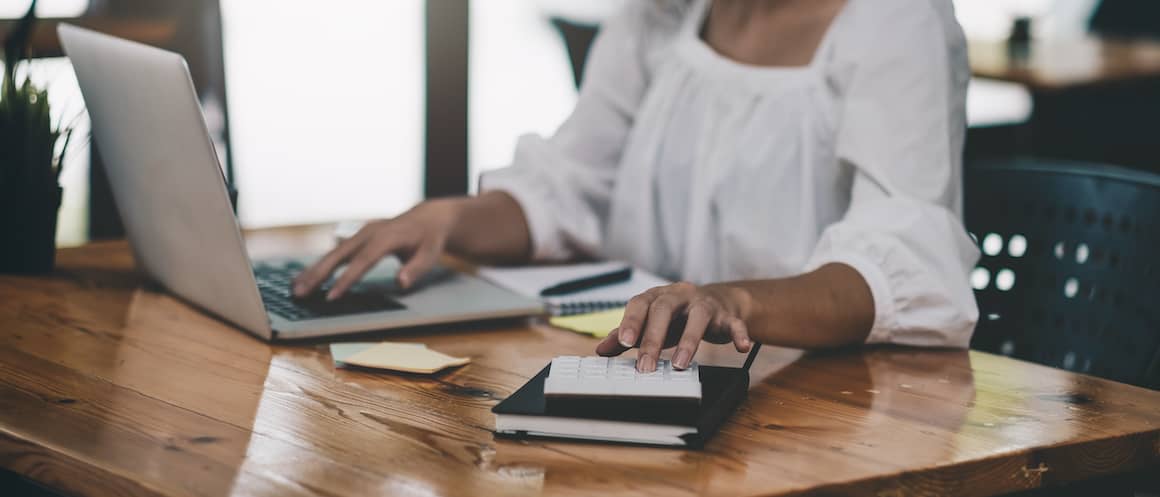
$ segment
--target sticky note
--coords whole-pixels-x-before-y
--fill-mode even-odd
[[[457,358],[429,349],[422,344],[381,342],[383,343],[337,343],[330,346],[333,359],[337,367],[348,365],[371,368],[425,374],[431,374],[449,367],[464,365],[470,362],[470,358]]]
[[[587,334],[600,338],[606,337],[611,331],[619,326],[624,314],[624,307],[611,310],[593,313],[565,316],[552,317],[549,321],[551,325],[580,333]]]
[[[330,344],[330,349],[335,366],[339,366],[348,358],[353,355],[375,346],[380,345],[381,342],[352,342],[350,343],[338,343]],[[427,347],[423,344],[403,343],[396,343],[395,346],[409,346],[423,348]]]

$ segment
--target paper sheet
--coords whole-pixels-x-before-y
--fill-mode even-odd
[[[330,345],[332,358],[337,368],[347,365],[424,374],[431,374],[453,366],[460,366],[470,362],[470,358],[457,358],[429,349],[423,344],[381,342],[383,343],[338,343]]]
[[[549,321],[553,326],[601,338],[606,337],[612,330],[619,326],[625,311],[624,307],[595,313],[553,317]]]
[[[540,293],[543,289],[563,282],[604,273],[625,267],[623,262],[610,261],[606,262],[560,265],[556,266],[531,266],[508,268],[485,267],[479,269],[479,276],[493,283],[522,295],[534,298],[540,298],[549,304],[558,306],[579,303],[625,302],[631,298],[651,288],[668,284],[666,280],[638,268],[634,268],[631,280],[620,283],[602,286],[566,295],[550,297],[540,297]]]

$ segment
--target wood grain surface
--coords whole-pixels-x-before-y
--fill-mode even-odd
[[[1020,83],[1039,91],[1050,91],[1076,87],[1116,83],[1132,79],[1160,78],[1160,41],[1146,39],[1136,40],[1116,40],[1090,36],[1082,38],[1063,40],[1037,40],[1031,44],[1026,56],[1013,56],[1006,42],[992,41],[971,41],[968,46],[972,73],[976,76]]]
[[[60,251],[58,271],[42,278],[0,276],[0,466],[77,496],[645,495],[954,495],[983,496],[1160,465],[1160,393],[977,352],[884,348],[817,354],[768,347],[753,370],[750,398],[703,452],[577,443],[513,441],[493,438],[491,407],[520,386],[557,354],[591,354],[596,340],[534,323],[451,326],[426,332],[382,333],[355,338],[422,342],[449,355],[473,357],[470,365],[432,377],[335,370],[324,342],[268,345],[193,309],[136,275],[126,243],[108,242]],[[278,255],[319,250],[329,243],[325,230],[306,228],[250,234],[255,254]],[[727,348],[711,347],[697,358],[706,364],[739,364],[743,357]]]

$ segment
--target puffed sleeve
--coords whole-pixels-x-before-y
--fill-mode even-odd
[[[528,134],[519,139],[511,167],[487,173],[481,178],[480,191],[498,190],[507,192],[519,203],[526,217],[533,244],[533,258],[539,260],[564,260],[580,255],[594,255],[602,244],[613,188],[626,138],[648,83],[651,52],[676,22],[676,14],[658,6],[657,2],[632,2],[626,4],[622,11],[604,24],[591,50],[577,105],[570,116],[550,139]]]
[[[854,63],[842,92],[842,113],[837,136],[837,153],[843,166],[854,168],[850,207],[840,221],[825,228],[805,270],[836,262],[850,265],[863,276],[873,295],[876,314],[868,342],[931,346],[968,347],[979,313],[968,277],[980,254],[961,223],[961,159],[965,128],[965,94],[969,77],[963,35],[952,14],[950,3],[931,0],[880,0],[873,3],[872,21],[864,21],[846,55]]]

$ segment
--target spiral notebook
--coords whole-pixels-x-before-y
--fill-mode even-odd
[[[601,311],[625,306],[629,299],[651,288],[666,285],[671,282],[635,267],[630,279],[625,282],[602,286],[566,295],[541,298],[540,293],[546,288],[568,281],[609,272],[627,265],[622,262],[611,261],[604,262],[548,266],[506,267],[490,267],[480,268],[478,275],[488,281],[519,294],[543,300],[548,307],[550,313],[557,316],[581,314]]]

